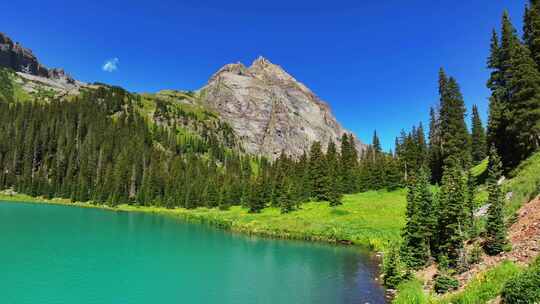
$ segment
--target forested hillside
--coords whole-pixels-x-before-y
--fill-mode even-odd
[[[395,303],[417,303],[440,302],[435,296],[428,302],[427,292],[442,294],[465,287],[462,292],[439,300],[445,303],[484,303],[500,294],[504,284],[520,270],[511,263],[499,264],[505,256],[511,257],[513,245],[526,252],[537,250],[523,247],[522,240],[509,238],[509,231],[516,235],[522,227],[512,227],[513,222],[521,220],[515,212],[538,194],[539,182],[529,171],[537,169],[537,155],[530,157],[540,148],[540,68],[538,60],[540,52],[540,4],[532,0],[525,12],[523,38],[519,37],[506,11],[503,15],[500,32],[493,30],[488,63],[491,73],[487,85],[491,92],[487,130],[485,135],[477,107],[473,107],[471,120],[472,132],[468,131],[465,121],[466,111],[461,93],[455,79],[447,76],[441,68],[439,75],[439,111],[431,110],[431,118],[427,164],[419,166],[407,180],[408,195],[407,200],[406,223],[402,231],[402,242],[393,246],[386,259],[384,280],[387,286],[394,288],[399,286],[400,293]],[[538,301],[538,287],[534,278],[538,271],[532,269],[525,275],[505,286],[503,299],[508,303],[533,303]],[[479,264],[494,267],[466,285],[469,277],[479,269]],[[416,272],[425,280],[420,283],[413,276]],[[429,179],[440,186],[430,190]],[[527,237],[533,242],[537,235],[531,232]],[[533,255],[519,262],[531,262]],[[512,176],[512,180],[505,182],[506,178]]]
[[[297,209],[301,203],[311,200],[330,201],[332,205],[340,205],[342,193],[353,193],[362,190],[389,188],[396,189],[401,185],[401,175],[396,157],[382,152],[375,134],[373,148],[363,154],[360,161],[353,135],[343,134],[338,147],[332,141],[325,143],[314,142],[310,150],[296,158],[283,153],[273,163],[261,156],[245,153],[233,129],[215,113],[200,105],[198,94],[193,92],[163,91],[153,94],[141,94],[129,93],[121,88],[100,84],[82,86],[78,94],[65,95],[41,85],[32,84],[37,90],[25,90],[28,81],[8,69],[2,69],[0,102],[2,121],[0,128],[0,183],[1,187],[36,196],[69,198],[76,201],[87,201],[116,205],[122,203],[192,208],[200,206],[227,208],[231,205],[243,205],[256,212],[269,205],[280,207],[284,213]]]

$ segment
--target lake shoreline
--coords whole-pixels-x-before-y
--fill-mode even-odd
[[[162,207],[122,204],[115,206],[111,206],[104,204],[96,204],[89,202],[74,202],[68,199],[57,198],[49,199],[42,197],[35,197],[23,194],[6,194],[0,192],[0,202],[7,202],[41,204],[57,205],[97,209],[116,212],[138,212],[164,215],[176,217],[189,222],[209,225],[230,232],[275,239],[294,240],[313,242],[320,242],[342,246],[354,246],[369,250],[379,261],[381,256],[381,251],[376,249],[372,244],[366,243],[358,243],[351,240],[331,238],[307,232],[301,234],[296,232],[281,230],[258,229],[255,226],[252,230],[248,225],[238,225],[234,222],[226,219],[207,216],[197,214],[188,209],[180,208],[171,209]],[[207,208],[198,208],[202,210]]]

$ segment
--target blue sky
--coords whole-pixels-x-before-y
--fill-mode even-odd
[[[224,64],[239,61],[249,65],[259,54],[281,66],[330,104],[339,121],[366,142],[370,141],[374,128],[379,132],[384,148],[389,149],[402,128],[407,128],[421,120],[427,123],[429,106],[437,104],[437,72],[441,66],[458,79],[469,109],[473,103],[478,104],[485,121],[489,91],[484,87],[489,73],[486,66],[491,28],[499,28],[501,12],[507,8],[516,27],[521,31],[525,0],[475,0],[437,1],[419,0],[323,1],[313,0],[235,1],[231,0],[147,1],[58,1],[24,0],[26,1],[0,1],[1,21],[0,30],[33,50],[43,63],[51,67],[62,67],[78,79],[90,82],[97,81],[120,85],[132,91],[151,92],[166,88],[194,90],[203,86],[211,75]],[[107,72],[102,69],[107,60],[112,60]]]

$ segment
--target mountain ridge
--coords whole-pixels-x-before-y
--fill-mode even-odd
[[[274,64],[261,55],[248,67],[239,62],[224,65],[214,73],[203,87],[195,92],[192,98],[186,98],[185,94],[175,99],[173,94],[172,102],[197,104],[219,114],[220,118],[230,125],[247,153],[255,154],[275,158],[283,152],[296,158],[309,149],[312,142],[320,141],[324,147],[331,141],[339,145],[342,135],[351,133],[343,128],[334,116],[329,105],[313,93],[309,88],[289,74],[279,65]],[[75,80],[62,69],[49,69],[42,65],[30,49],[24,47],[4,34],[0,32],[0,66],[12,69],[22,78],[18,80],[26,92],[39,92],[45,90],[50,90],[61,96],[80,94],[81,88],[90,89],[100,85],[89,85]],[[361,152],[367,147],[353,135],[357,150]],[[153,95],[159,95],[161,91]]]

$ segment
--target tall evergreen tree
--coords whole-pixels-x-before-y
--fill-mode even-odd
[[[439,122],[438,115],[432,107],[430,110],[429,141],[429,166],[431,171],[432,177],[431,179],[432,183],[438,183],[441,181],[443,164],[442,160],[441,143],[441,132]]]
[[[372,142],[372,148],[375,153],[379,153],[383,151],[382,150],[380,140],[377,134],[377,131],[375,130],[373,135]]]
[[[341,176],[339,173],[339,156],[337,152],[335,143],[332,141],[330,141],[327,147],[327,151],[325,159],[326,163],[326,174],[328,178],[327,197],[331,207],[332,206],[342,205],[341,199],[342,197],[341,186]]]
[[[279,198],[280,206],[281,213],[288,213],[294,210],[295,207],[297,206],[298,200],[297,192],[294,184],[291,180],[291,179],[288,178],[284,180],[284,183],[283,190],[281,193]]]
[[[402,186],[402,175],[400,171],[398,160],[392,155],[387,155],[385,158],[384,168],[385,170],[384,175],[385,173],[385,178],[386,186],[387,190],[392,191],[397,189]]]
[[[310,151],[309,170],[310,175],[311,187],[312,194],[314,199],[318,201],[328,201],[329,199],[328,195],[330,186],[329,179],[327,173],[328,171],[326,162],[325,157],[322,151],[322,147],[320,142],[314,142],[311,147]]]
[[[247,203],[249,210],[250,213],[258,213],[265,207],[266,203],[264,200],[263,191],[263,184],[262,179],[261,177],[257,177],[253,182],[250,188],[249,194],[247,199]]]
[[[487,155],[486,137],[484,128],[481,121],[477,106],[473,104],[472,113],[472,134],[471,139],[472,161],[476,164],[483,160]]]
[[[490,104],[488,128],[488,146],[495,145],[502,160],[503,165],[506,170],[513,168],[539,146],[540,123],[539,83],[538,67],[531,57],[528,49],[519,40],[507,12],[504,12],[502,19],[501,40],[499,44],[495,31],[491,43],[491,53],[488,59],[488,66],[492,71],[488,86],[492,92],[490,99]]]
[[[340,163],[339,167],[341,171],[341,186],[342,192],[347,194],[354,193],[358,191],[358,179],[357,175],[358,165],[358,155],[355,144],[354,139],[352,135],[348,135],[344,133],[341,139],[341,152]]]
[[[409,182],[407,198],[407,210],[406,214],[407,220],[406,224],[402,232],[403,241],[402,248],[402,255],[408,266],[414,269],[418,269],[426,265],[430,257],[430,245],[434,227],[433,206],[433,201],[429,185],[429,180],[428,175],[424,170],[420,170],[420,172]]]
[[[540,3],[535,0],[531,0],[530,5],[526,8],[524,16],[523,29],[523,39],[530,51],[531,55],[537,66],[540,66]]]
[[[540,73],[536,64],[530,56],[529,50],[523,44],[518,44],[511,60],[510,75],[508,82],[508,88],[510,95],[507,115],[509,116],[510,120],[508,127],[508,132],[514,140],[513,153],[506,158],[510,160],[508,165],[512,167],[517,166],[520,162],[528,157],[540,147]]]
[[[458,266],[463,261],[464,255],[464,224],[463,222],[466,217],[464,204],[466,200],[464,180],[461,171],[460,160],[451,158],[448,162],[444,171],[440,193],[439,202],[438,233],[438,247],[439,254],[448,258],[451,266]]]
[[[443,162],[446,164],[450,159],[458,161],[458,165],[462,168],[467,168],[470,164],[470,152],[469,135],[465,121],[465,107],[462,95],[455,79],[451,77],[447,77],[443,69],[440,70],[440,110],[439,119],[441,134],[441,149]]]
[[[495,255],[503,251],[505,246],[507,243],[507,233],[504,218],[504,201],[502,196],[502,192],[498,183],[502,174],[502,164],[494,146],[490,150],[489,159],[488,172],[488,201],[490,205],[488,211],[486,226],[486,239],[484,245],[485,251],[489,254]]]

